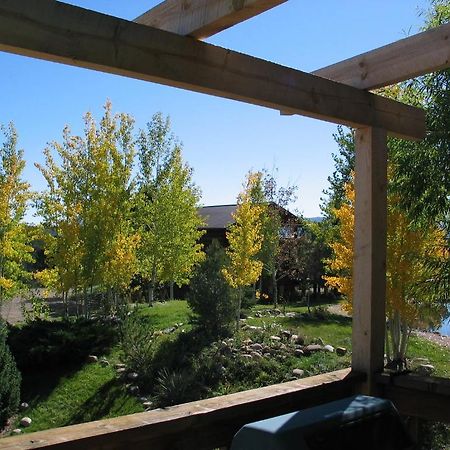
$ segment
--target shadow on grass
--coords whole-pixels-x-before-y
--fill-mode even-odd
[[[130,412],[133,412],[127,404],[130,403],[130,398],[126,393],[123,386],[114,379],[112,379],[99,388],[91,397],[78,407],[72,416],[68,418],[62,426],[66,426],[81,423],[98,420],[107,416],[113,416],[126,414]]]
[[[306,313],[300,316],[285,318],[283,319],[283,323],[289,326],[295,327],[299,327],[303,324],[333,324],[343,326],[351,326],[352,322],[352,318],[340,315],[329,313],[322,314]]]
[[[99,355],[107,353],[117,341],[118,335],[116,327],[109,323],[82,319],[74,321],[37,321],[21,326],[11,327],[8,338],[8,343],[22,376],[22,398],[32,405],[47,399],[63,377],[69,377],[78,371],[84,364],[88,355],[93,354]]]

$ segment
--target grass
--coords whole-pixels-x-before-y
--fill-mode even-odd
[[[133,396],[128,393],[123,381],[118,381],[113,364],[120,361],[120,351],[117,345],[104,354],[110,363],[106,368],[97,363],[89,364],[83,362],[73,367],[62,366],[52,370],[39,370],[24,376],[22,399],[30,404],[30,408],[21,414],[32,417],[32,425],[23,431],[30,432],[143,411],[141,403]],[[247,320],[247,324],[263,327],[265,332],[243,331],[235,337],[235,342],[250,338],[255,342],[259,342],[282,330],[289,330],[304,337],[308,343],[320,337],[324,343],[348,348],[349,352],[345,357],[339,357],[333,353],[320,352],[307,357],[298,358],[292,355],[281,358],[266,358],[248,361],[224,357],[220,363],[226,371],[226,375],[205,390],[202,396],[220,395],[292,379],[292,369],[299,368],[305,370],[305,377],[350,366],[351,336],[351,318],[328,314],[323,317],[313,314],[307,317],[254,317]],[[176,353],[176,342],[183,334],[180,329],[190,330],[189,319],[190,311],[186,301],[173,301],[164,303],[155,303],[153,307],[144,306],[139,313],[148,320],[149,326],[155,329],[167,329],[180,322],[185,324],[175,332],[162,338],[172,340],[173,346],[166,347]],[[450,350],[413,335],[410,344],[410,357],[426,357],[435,367],[437,376],[450,377]],[[206,374],[214,365],[215,352],[206,344],[191,355],[190,367],[195,367],[198,374]],[[308,308],[299,305],[286,308],[289,312],[306,313]],[[253,316],[257,312],[271,307],[258,305],[248,314]]]
[[[142,406],[135,397],[128,394],[124,385],[117,380],[114,369],[110,366],[104,368],[99,364],[86,364],[79,370],[71,374],[61,376],[50,391],[47,387],[49,378],[55,378],[55,374],[49,373],[40,373],[33,377],[34,387],[28,393],[34,397],[29,398],[30,409],[24,414],[32,418],[33,422],[30,427],[22,430],[26,432],[32,432],[44,429],[53,428],[143,411]]]

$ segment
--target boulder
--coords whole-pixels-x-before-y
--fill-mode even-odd
[[[435,371],[435,367],[433,365],[429,364],[420,364],[417,368],[417,373],[420,375],[425,376],[429,376]]]
[[[270,336],[270,339],[274,341],[281,341],[281,338],[278,336]]]
[[[296,378],[300,378],[304,376],[304,370],[296,368],[297,369],[293,369],[292,373]]]
[[[252,351],[259,352],[261,352],[263,350],[263,346],[259,343],[252,343],[249,347]]]
[[[289,330],[282,330],[281,332],[281,336],[284,338],[288,339],[291,338],[292,334]]]
[[[328,344],[324,346],[323,345],[323,350],[328,352],[333,353],[335,351],[334,347]]]
[[[29,427],[31,425],[32,421],[32,419],[28,417],[23,417],[20,421],[20,426],[25,427]]]
[[[295,349],[294,354],[296,357],[300,357],[304,356],[304,351],[301,349]]]
[[[323,349],[322,345],[316,344],[310,344],[303,349],[305,353],[309,354],[312,353],[320,351],[324,350]]]
[[[346,355],[347,351],[347,349],[343,347],[337,347],[335,351],[338,356],[342,356]]]

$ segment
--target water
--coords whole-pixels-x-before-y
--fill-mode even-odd
[[[447,319],[446,319],[438,330],[441,334],[446,335],[450,335],[450,318],[449,318]]]

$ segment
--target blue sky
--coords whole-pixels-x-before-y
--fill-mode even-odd
[[[202,203],[206,205],[234,203],[247,170],[277,167],[280,185],[295,184],[299,186],[299,197],[293,208],[308,217],[320,215],[319,205],[323,190],[327,187],[327,178],[333,170],[331,155],[336,149],[332,136],[336,125],[296,116],[281,116],[277,111],[112,75],[36,60],[0,52],[0,123],[14,122],[19,133],[20,147],[24,149],[27,162],[25,176],[36,190],[45,188],[44,180],[32,163],[42,161],[42,151],[48,142],[61,139],[63,127],[67,124],[78,134],[82,129],[82,115],[89,110],[99,117],[106,99],[111,99],[114,111],[130,113],[136,119],[136,128],[142,128],[155,112],[160,111],[171,116],[173,130],[184,144],[184,157],[194,169],[194,179],[203,192]],[[428,7],[428,1],[421,0],[290,0],[285,4],[210,38],[208,42],[309,72],[313,70],[416,33],[424,21],[418,12]],[[69,3],[132,20],[159,1],[77,0]]]

